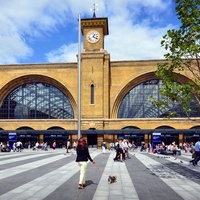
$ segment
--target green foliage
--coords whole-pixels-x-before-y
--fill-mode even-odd
[[[158,64],[158,68],[156,72],[156,76],[162,80],[163,86],[160,90],[161,95],[163,95],[163,101],[159,102],[156,102],[156,99],[151,98],[152,102],[155,106],[164,107],[170,102],[181,102],[185,111],[190,113],[189,104],[194,93],[199,99],[200,95],[200,88],[199,90],[200,82],[200,0],[176,0],[176,10],[177,16],[181,23],[181,27],[177,30],[173,29],[167,31],[167,34],[163,36],[163,40],[161,42],[161,46],[165,48],[167,52],[164,56],[167,62]],[[181,84],[176,84],[175,81],[178,82],[178,76],[184,71],[189,71],[192,76],[192,81],[181,81]]]

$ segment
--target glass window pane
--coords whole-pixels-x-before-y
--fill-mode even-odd
[[[170,103],[169,101],[169,105],[165,108],[165,112],[159,108],[153,106],[149,97],[151,95],[158,100],[160,100],[163,98],[159,93],[159,89],[162,85],[162,81],[157,79],[152,79],[154,80],[147,81],[140,84],[135,87],[128,92],[125,96],[120,105],[118,112],[118,118],[162,118],[168,116],[169,111],[175,111],[177,115],[173,117],[185,117],[189,116],[183,111],[183,108],[180,102],[176,102]],[[192,112],[188,113],[190,118],[191,117],[199,117],[200,115],[200,110],[199,105],[197,100],[194,96],[190,104],[190,109],[191,107]]]
[[[23,85],[22,85],[17,88],[10,93],[6,98],[0,108],[0,118],[3,119],[70,119],[74,118],[74,113],[71,105],[67,96],[66,96],[58,89],[51,85],[44,83],[28,83]]]

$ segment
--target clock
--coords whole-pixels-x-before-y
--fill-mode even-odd
[[[100,35],[98,31],[92,30],[88,32],[86,36],[88,41],[91,43],[95,43],[100,39]]]

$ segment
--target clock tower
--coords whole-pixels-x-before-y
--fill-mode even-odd
[[[81,53],[81,119],[87,119],[91,122],[89,126],[85,127],[82,123],[82,129],[88,129],[92,128],[97,129],[104,129],[104,127],[102,119],[109,118],[109,114],[110,78],[110,72],[109,68],[110,64],[110,55],[104,48],[104,38],[108,33],[108,18],[100,18],[92,17],[94,18],[81,19],[81,30],[83,35],[84,41],[83,49]]]
[[[81,21],[81,25],[82,33],[84,37],[84,48],[86,51],[91,50],[97,50],[104,49],[104,38],[107,34],[108,36],[108,19],[106,18],[91,18],[87,19],[82,19]]]

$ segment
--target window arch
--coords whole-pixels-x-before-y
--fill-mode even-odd
[[[177,115],[173,117],[185,117],[189,116],[183,111],[183,108],[180,102],[174,102],[169,104],[166,108],[167,111],[164,111],[157,107],[153,106],[149,97],[151,95],[155,98],[161,101],[162,97],[159,93],[159,89],[162,85],[162,81],[158,79],[151,79],[153,80],[146,81],[139,84],[128,92],[125,96],[120,105],[118,112],[118,118],[162,118],[168,116],[169,111],[175,111]],[[192,111],[189,114],[190,117],[200,117],[200,110],[198,102],[195,96],[194,96],[190,104],[190,107]]]
[[[4,100],[0,108],[0,118],[3,119],[70,119],[74,118],[74,113],[70,102],[69,101],[68,97],[64,95],[62,91],[55,87],[46,83],[37,82],[33,83],[27,83],[20,86],[13,90]]]

